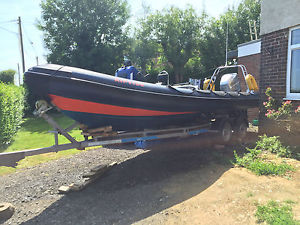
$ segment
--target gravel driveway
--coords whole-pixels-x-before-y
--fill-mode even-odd
[[[197,137],[160,144],[149,151],[127,147],[104,148],[85,151],[79,154],[46,163],[8,175],[0,177],[0,202],[10,202],[16,207],[16,211],[11,219],[7,220],[3,224],[90,224],[130,224],[134,223],[143,224],[142,220],[160,212],[167,208],[182,202],[206,189],[232,166],[227,160],[232,156],[232,149],[212,149]],[[111,170],[81,191],[69,193],[65,195],[58,194],[58,188],[62,185],[84,182],[82,176],[95,166],[119,162]],[[207,166],[216,163],[222,166],[216,167]],[[159,224],[160,220],[154,223]],[[204,176],[201,174],[210,174]],[[171,192],[173,187],[175,191]]]

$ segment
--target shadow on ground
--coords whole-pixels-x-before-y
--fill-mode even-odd
[[[131,224],[142,220],[197,195],[209,187],[225,172],[232,167],[231,163],[233,147],[214,149],[209,147],[209,143],[202,140],[190,138],[189,139],[165,142],[155,146],[152,150],[117,165],[104,176],[80,192],[74,192],[66,195],[46,209],[39,215],[23,224],[25,225],[36,224]]]

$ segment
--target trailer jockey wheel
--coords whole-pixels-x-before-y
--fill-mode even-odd
[[[221,138],[224,143],[228,143],[231,140],[232,136],[232,127],[228,120],[223,120],[220,124],[219,131],[220,129]]]
[[[38,100],[37,102],[36,100],[35,106],[37,110],[43,110],[43,111],[47,109],[48,107],[48,103],[44,100]]]

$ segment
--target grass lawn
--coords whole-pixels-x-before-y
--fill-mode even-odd
[[[11,152],[23,150],[28,149],[33,149],[45,147],[49,147],[54,145],[54,135],[48,132],[49,130],[53,130],[44,119],[36,117],[28,117],[30,118],[25,118],[14,140],[10,145],[0,148],[0,152]],[[66,157],[81,152],[76,149],[71,149],[69,150],[61,151],[56,153],[54,152],[31,156],[26,157],[18,162],[18,164],[15,168],[11,167],[0,167],[0,176],[3,175],[15,172],[16,170],[37,165],[38,164],[52,160],[58,159],[62,157]],[[61,114],[52,114],[52,117],[64,128],[70,126],[74,121],[69,118],[64,116]],[[78,142],[79,141],[85,140],[81,134],[81,130],[75,128],[70,132],[71,136],[75,138]],[[59,144],[68,143],[70,142],[63,136],[59,135]]]
[[[47,147],[54,145],[54,135],[48,132],[49,130],[53,130],[44,119],[36,117],[30,117],[24,119],[23,124],[22,122],[21,127],[13,141],[10,145],[0,148],[0,152],[10,152],[23,150],[28,149],[34,149],[38,148]],[[64,116],[61,114],[52,114],[53,118],[64,128],[70,126],[74,121],[69,118]],[[81,131],[78,129],[73,129],[70,133],[76,140],[80,141],[84,140],[83,136],[81,135]],[[70,142],[63,136],[59,135],[59,144],[68,143]]]

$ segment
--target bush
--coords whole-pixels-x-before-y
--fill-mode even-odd
[[[236,152],[234,151],[235,160],[235,164],[239,166],[244,167],[248,169],[254,173],[258,175],[282,175],[289,171],[293,171],[294,169],[293,167],[285,163],[278,164],[271,162],[267,162],[262,156],[262,152],[267,152],[276,154],[281,157],[291,157],[291,152],[289,148],[282,145],[277,136],[272,137],[268,137],[265,135],[260,137],[260,138],[256,143],[256,147],[252,149],[250,148],[245,148],[248,152],[242,157],[238,156]]]
[[[266,151],[277,154],[280,157],[290,157],[291,155],[291,151],[288,147],[284,146],[283,145],[279,139],[279,137],[277,136],[267,137],[265,134],[264,136],[260,136],[259,139],[256,144],[259,149],[263,151]]]
[[[280,106],[278,106],[279,104],[272,96],[272,89],[269,87],[268,86],[265,93],[268,98],[266,102],[263,102],[263,104],[265,108],[267,111],[265,115],[267,117],[276,121],[277,120],[290,118],[290,117],[299,113],[300,111],[300,104],[295,110],[294,108],[291,102],[292,101],[284,101],[280,103]]]
[[[11,69],[3,71],[0,71],[0,82],[2,82],[8,84],[14,84],[14,76],[16,72],[17,71],[15,71]]]
[[[33,112],[35,109],[35,102],[40,99],[29,90],[31,89],[28,89],[26,84],[24,85],[25,95],[25,107],[24,111],[25,117],[30,116],[32,116]]]
[[[8,144],[12,141],[13,137],[16,133],[22,121],[24,106],[24,90],[22,87],[18,87],[13,85],[8,85],[0,82],[0,145]]]
[[[248,148],[245,149],[248,151],[243,157],[239,157],[236,152],[237,151],[234,151],[235,163],[237,165],[243,167],[248,168],[251,163],[258,160],[261,153],[261,151],[256,149],[257,148],[252,149]]]
[[[268,125],[268,129],[264,128],[266,133],[274,135],[279,135],[281,139],[288,143],[295,143],[296,145],[300,143],[298,138],[297,138],[300,134],[300,105],[294,106],[291,101],[281,101],[277,100],[272,97],[272,88],[268,87],[265,93],[267,97],[267,101],[263,102],[263,104],[266,110],[265,116],[268,118],[266,125]]]
[[[255,148],[253,149],[247,149],[249,152],[242,157],[238,156],[236,152],[234,151],[235,160],[235,164],[239,166],[244,167],[248,169],[257,175],[282,175],[286,173],[288,171],[293,171],[294,169],[293,167],[285,163],[277,164],[276,164],[272,162],[265,162],[263,158],[260,156],[261,152],[261,151]]]
[[[256,216],[258,219],[258,223],[265,222],[271,225],[278,225],[282,224],[287,225],[300,225],[300,221],[294,220],[292,211],[292,207],[289,205],[293,203],[289,201],[287,201],[281,204],[272,200],[265,205],[258,205],[257,207]]]
[[[276,164],[272,162],[266,162],[262,161],[264,160],[258,159],[249,164],[249,165],[248,169],[255,173],[257,175],[283,175],[288,171],[293,171],[294,169],[293,167],[285,163],[277,164]]]

